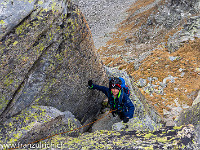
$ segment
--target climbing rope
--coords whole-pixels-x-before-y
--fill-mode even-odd
[[[55,134],[44,138],[30,143],[21,145],[17,147],[8,149],[9,150],[18,149],[27,145],[29,145],[42,141],[55,136],[67,133],[75,131],[90,125],[98,121],[99,121],[107,116],[114,111],[116,110],[110,110],[109,113],[108,113],[100,118],[94,121],[82,126],[78,128],[76,128],[72,130],[67,131],[60,133]]]

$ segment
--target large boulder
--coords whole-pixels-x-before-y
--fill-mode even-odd
[[[77,128],[81,127],[81,126],[80,122],[76,119],[74,117],[70,112],[66,111],[67,112],[62,112],[52,107],[46,106],[33,106],[31,107],[26,109],[21,112],[22,113],[5,121],[4,124],[0,126],[0,133],[1,139],[0,144],[3,148],[7,148],[4,146],[11,144],[12,146],[15,145],[15,147],[6,147],[9,148],[21,148],[21,146],[25,146],[31,143],[33,144],[38,142],[38,141],[46,139],[51,137],[55,135],[60,135],[71,136],[75,137],[82,133],[82,129],[78,130],[76,130]],[[71,130],[75,130],[74,132],[67,132]]]
[[[31,105],[43,105],[55,107],[61,111],[69,111],[73,113],[77,119],[84,123],[91,121],[98,112],[101,106],[100,104],[102,100],[99,94],[88,90],[87,85],[87,81],[92,78],[100,84],[104,81],[105,74],[101,64],[95,52],[92,38],[90,30],[84,17],[77,7],[68,0],[67,1],[59,0],[50,1],[50,0],[31,1],[25,0],[24,1],[18,0],[15,1],[9,0],[1,3],[0,40],[1,40],[0,51],[1,58],[0,69],[0,120],[3,121],[22,111],[22,110]]]
[[[195,105],[190,107],[190,108],[183,110],[182,112],[176,120],[176,123],[178,126],[183,125],[193,124],[195,126],[199,125],[200,121],[200,103],[199,103]]]
[[[196,134],[197,134],[197,141],[200,146],[200,103],[198,103],[194,105],[189,108],[182,111],[182,112],[176,120],[176,124],[179,126],[182,125],[186,125],[190,124],[194,125]]]

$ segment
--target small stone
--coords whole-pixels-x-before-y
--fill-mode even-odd
[[[147,78],[150,82],[154,79],[152,77],[149,77]]]
[[[158,78],[157,77],[153,77],[153,80],[158,80]]]
[[[196,68],[195,71],[196,72],[200,72],[200,68]]]
[[[138,87],[144,87],[145,86],[147,82],[146,79],[144,79],[140,78],[137,84],[138,84]]]
[[[167,86],[167,84],[165,83],[160,82],[160,86],[164,88],[168,87]]]
[[[175,122],[172,120],[170,120],[166,122],[166,126],[175,126]]]
[[[180,72],[181,72],[185,69],[180,68],[179,71]]]
[[[182,72],[181,75],[182,78],[185,74],[185,72]]]
[[[178,56],[169,56],[169,58],[171,61],[178,60],[181,58]]]
[[[169,115],[171,113],[165,109],[163,109],[163,115],[166,116],[164,115]]]
[[[179,88],[174,88],[174,91],[177,91],[178,89]]]
[[[192,106],[193,104],[193,106],[199,103],[200,103],[200,92],[199,90],[198,95],[193,102]]]
[[[158,94],[163,95],[164,91],[162,87],[160,86],[159,85],[158,89],[154,89],[155,93]]]
[[[126,40],[125,38],[125,42],[129,44],[131,43],[131,41],[128,37]]]
[[[165,68],[169,67],[169,65],[165,65]]]
[[[166,84],[167,84],[167,80],[171,80],[168,82],[173,83],[175,82],[174,78],[175,79],[179,77],[174,77],[170,75],[169,76],[163,79],[163,83]]]

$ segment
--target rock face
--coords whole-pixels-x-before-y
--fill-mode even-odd
[[[194,125],[196,134],[197,134],[197,142],[200,147],[200,103],[198,103],[189,108],[182,111],[182,112],[176,120],[176,125],[178,126],[191,124]]]
[[[199,125],[200,123],[200,103],[197,104],[183,111],[182,112],[178,118],[177,117],[176,122],[178,126],[192,124],[195,126]]]
[[[16,143],[16,147],[30,143],[37,143],[36,141],[50,137],[56,134],[60,134],[63,133],[63,135],[77,136],[83,131],[81,130],[76,130],[76,132],[68,133],[66,131],[72,130],[81,126],[80,122],[76,119],[74,117],[71,113],[67,111],[65,112],[61,112],[58,110],[52,107],[46,106],[33,106],[31,107],[26,109],[22,111],[22,113],[16,116],[9,119],[2,125],[1,124],[0,134],[1,138],[0,145],[2,146],[6,146],[3,144],[10,144],[15,145]],[[12,147],[8,147],[6,148],[10,148]],[[7,147],[2,147],[5,148]]]
[[[92,120],[95,115],[99,112],[101,99],[99,94],[92,92],[87,89],[87,81],[90,79],[95,79],[100,85],[104,80],[105,75],[100,62],[95,52],[91,33],[83,15],[76,6],[69,1],[56,0],[52,1],[48,0],[36,1],[19,0],[11,1],[12,0],[1,3],[0,40],[1,40],[0,47],[0,105],[1,121],[5,121],[7,119],[20,112],[27,107],[31,105],[42,105],[55,107],[61,111],[65,111],[67,110],[73,113],[77,119],[84,123]]]
[[[200,16],[196,16],[194,17],[190,17],[187,22],[184,26],[182,30],[179,31],[169,38],[167,43],[168,49],[171,52],[177,51],[180,47],[184,45],[184,43],[190,40],[194,40],[196,38],[200,38]]]
[[[0,147],[4,143],[16,144],[17,143],[26,144],[40,140],[51,137],[39,143],[63,143],[62,148],[71,149],[144,149],[199,149],[200,137],[198,97],[195,101],[196,105],[184,111],[177,120],[177,125],[185,125],[180,127],[170,127],[160,128],[162,119],[157,112],[164,116],[168,125],[174,125],[174,120],[182,110],[192,105],[191,101],[199,90],[199,40],[194,41],[193,45],[185,45],[185,49],[176,50],[183,41],[199,37],[199,17],[194,17],[186,24],[181,32],[177,32],[179,25],[183,25],[184,19],[197,14],[199,9],[199,0],[184,0],[126,1],[135,2],[134,6],[129,9],[130,15],[120,26],[119,31],[112,35],[118,39],[109,40],[108,45],[100,50],[102,55],[106,57],[113,56],[106,62],[111,66],[127,70],[131,77],[125,72],[105,67],[109,76],[120,76],[124,77],[132,93],[131,99],[136,107],[134,117],[126,124],[119,122],[119,118],[109,118],[95,124],[93,129],[94,133],[85,134],[75,138],[67,135],[77,136],[80,132],[58,135],[92,121],[99,111],[102,98],[100,94],[87,88],[87,81],[92,78],[98,85],[105,85],[105,74],[98,57],[94,50],[94,46],[91,33],[83,15],[76,6],[69,1],[59,0],[7,0],[0,4],[0,79]],[[101,36],[107,37],[104,42],[112,36],[102,31]],[[94,131],[100,129],[112,129],[116,131]],[[109,1],[95,1],[95,3],[100,3]],[[191,84],[187,84],[188,77]],[[161,42],[166,42],[156,47]],[[90,4],[94,2],[87,0]],[[173,28],[177,30],[172,32]],[[122,3],[125,1],[118,0]],[[174,39],[178,40],[173,43]]]
[[[135,131],[137,130],[129,131],[105,131],[107,130],[101,131],[97,131],[93,133],[87,134],[82,135],[77,138],[71,138],[69,137],[65,139],[58,136],[53,138],[51,142],[59,142],[57,141],[64,143],[62,148],[71,149],[113,149],[117,150],[122,149],[175,149],[185,150],[183,149],[192,150],[198,150],[199,148],[196,144],[196,136],[193,125],[187,125],[189,126],[175,127],[171,127],[163,128],[157,131]]]

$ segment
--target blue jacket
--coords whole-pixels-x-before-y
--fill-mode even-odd
[[[116,110],[117,110],[118,115],[119,113],[123,113],[125,117],[132,118],[133,118],[133,116],[135,108],[129,97],[127,95],[123,90],[122,88],[119,93],[118,98],[114,99],[114,98],[113,94],[112,94],[110,89],[106,87],[93,84],[92,89],[96,89],[103,92],[108,98],[108,102],[110,105],[111,109]]]

